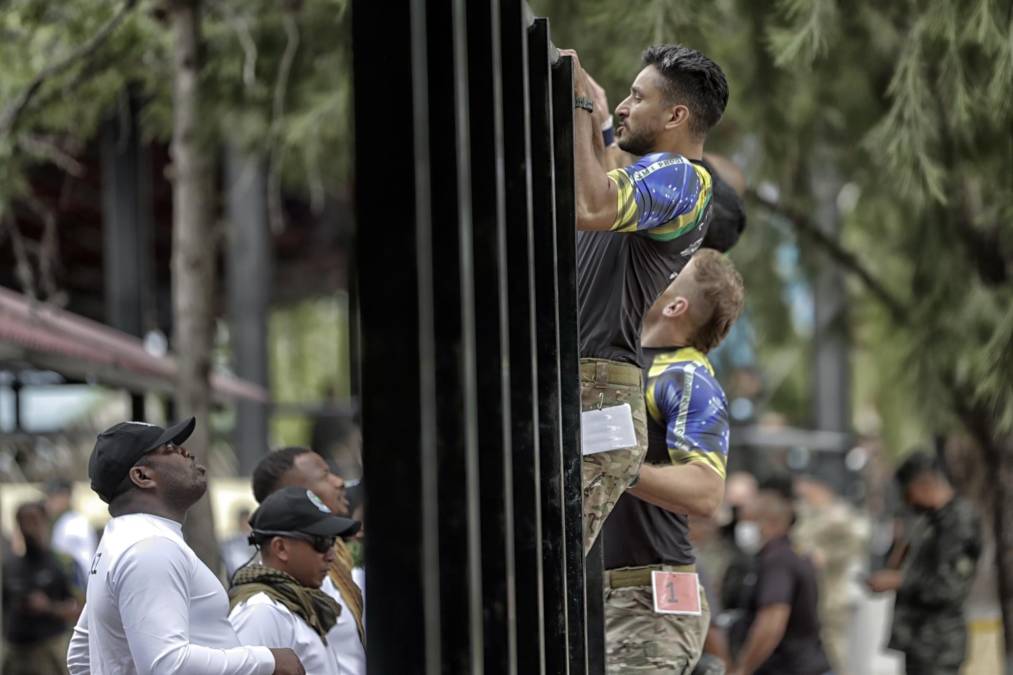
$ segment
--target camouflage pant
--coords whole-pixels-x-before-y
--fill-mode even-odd
[[[690,675],[701,656],[710,621],[710,609],[701,587],[701,604],[702,612],[700,616],[654,613],[651,588],[647,586],[606,589],[605,596],[606,657],[608,675]]]
[[[634,365],[598,359],[581,359],[581,411],[593,410],[628,403],[631,408],[638,446],[583,456],[582,465],[584,551],[586,555],[598,535],[605,520],[626,488],[635,481],[647,449],[646,426],[646,408],[640,369]]]
[[[69,635],[65,634],[34,643],[25,645],[10,643],[5,644],[5,652],[1,672],[5,675],[59,675],[67,673],[66,661]]]

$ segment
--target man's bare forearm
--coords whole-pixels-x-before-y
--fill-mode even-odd
[[[747,637],[736,666],[730,671],[734,675],[750,675],[768,659],[783,637],[790,612],[790,607],[785,604],[779,604],[762,608],[749,630]]]
[[[720,505],[723,496],[724,480],[713,470],[699,463],[664,466],[644,464],[641,468],[639,482],[628,491],[636,497],[672,512],[708,517],[714,514]]]
[[[611,183],[599,158],[599,154],[604,155],[604,146],[600,133],[594,127],[592,115],[578,108],[574,113],[574,145],[575,197],[578,229],[607,229],[611,222],[606,222],[603,214],[607,209]]]

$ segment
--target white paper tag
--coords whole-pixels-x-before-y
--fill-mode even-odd
[[[632,417],[632,411],[628,402],[620,405],[596,410],[584,411],[581,416],[582,455],[588,455],[618,449],[630,448],[637,445],[636,435]]]

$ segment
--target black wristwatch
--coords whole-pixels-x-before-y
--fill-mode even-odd
[[[583,109],[590,113],[593,113],[593,103],[592,99],[586,97],[580,96],[575,96],[574,100],[575,108]]]

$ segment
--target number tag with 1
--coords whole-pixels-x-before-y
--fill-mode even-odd
[[[652,571],[652,589],[654,609],[655,613],[668,614],[701,615],[702,611],[698,575],[693,573],[662,571]]]

